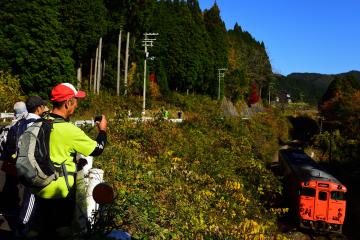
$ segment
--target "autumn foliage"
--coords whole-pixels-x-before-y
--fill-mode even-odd
[[[249,105],[257,103],[260,99],[260,98],[257,92],[257,87],[256,83],[252,83],[251,85],[251,89],[250,96],[248,101]]]
[[[337,77],[329,86],[319,105],[319,111],[322,116],[323,128],[323,132],[314,138],[315,144],[321,148],[323,152],[323,158],[326,159],[336,160],[341,162],[346,161],[358,162],[358,157],[360,153],[359,149],[360,143],[360,120],[360,83],[351,75],[346,76]]]
[[[360,110],[360,84],[355,78],[351,76],[340,77],[335,79],[329,86],[327,91],[323,96],[321,104],[319,105],[319,109],[321,113],[325,118],[325,120],[329,122],[331,126],[337,128],[348,133],[352,132],[356,132],[359,128]]]

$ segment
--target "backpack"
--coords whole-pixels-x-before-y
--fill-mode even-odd
[[[27,125],[32,122],[35,122],[35,119],[31,118],[32,119],[21,118],[21,119],[11,126],[10,127],[7,133],[5,145],[4,143],[3,155],[2,153],[4,159],[11,162],[11,163],[15,163],[17,157],[18,147],[18,142],[20,138],[20,136],[24,133],[27,128]]]
[[[18,144],[19,139],[26,129],[28,124],[35,121],[35,119],[30,119],[22,118],[18,120],[18,121],[11,125],[4,127],[1,137],[0,149],[1,151],[1,159],[5,161],[2,165],[1,170],[13,176],[16,176],[16,172],[15,163],[17,158]]]
[[[46,186],[54,180],[61,176],[66,176],[66,169],[63,163],[60,168],[55,167],[50,158],[49,144],[50,136],[53,127],[53,123],[58,122],[65,122],[61,119],[44,119],[42,118],[37,120],[30,126],[29,126],[21,136],[19,140],[18,157],[16,163],[16,167],[19,180],[21,183],[28,187],[35,188],[42,188]]]

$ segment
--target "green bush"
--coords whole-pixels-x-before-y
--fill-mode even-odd
[[[3,112],[3,111],[12,112],[13,110],[13,106],[16,101],[19,101],[24,99],[21,88],[19,79],[15,76],[13,76],[6,72],[0,71],[0,111]]]

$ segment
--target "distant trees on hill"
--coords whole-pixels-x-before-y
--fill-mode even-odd
[[[337,75],[333,81],[331,82],[319,103],[319,111],[321,115],[322,129],[319,135],[314,137],[314,142],[322,151],[322,158],[326,159],[329,161],[337,160],[343,164],[343,162],[353,162],[350,164],[358,167],[360,151],[360,97],[360,79],[357,78],[356,72],[349,74],[343,74]]]
[[[360,81],[357,81],[353,75],[346,75],[344,76],[337,76],[331,83],[322,98],[319,107],[320,112],[325,118],[331,124],[333,128],[339,128],[345,132],[346,134],[359,133],[360,129],[359,118],[360,120]]]
[[[356,81],[360,82],[360,71],[350,71],[350,72],[333,75],[328,74],[308,73],[292,73],[287,76],[277,75],[273,75],[276,79],[276,90],[286,92],[290,94],[293,101],[303,101],[308,103],[314,106],[317,106],[321,100],[331,82],[337,79],[341,81],[351,75]]]

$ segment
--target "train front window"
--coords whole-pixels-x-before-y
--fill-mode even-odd
[[[319,194],[318,199],[323,201],[327,200],[327,192],[324,192],[323,191],[319,192]]]
[[[331,191],[331,199],[334,200],[345,200],[345,194],[344,192],[336,191]]]
[[[314,197],[315,195],[315,190],[314,188],[304,187],[301,189],[300,195],[305,196]]]

